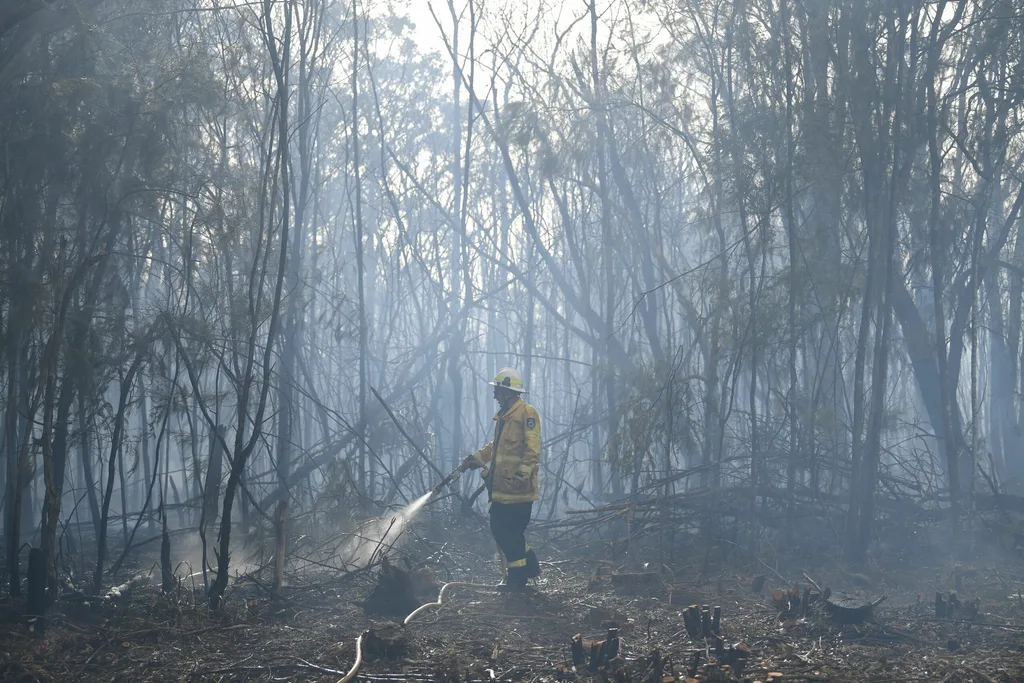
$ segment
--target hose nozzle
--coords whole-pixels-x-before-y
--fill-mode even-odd
[[[461,476],[461,469],[456,469],[447,475],[433,490],[433,494],[437,495],[445,488],[455,483]]]

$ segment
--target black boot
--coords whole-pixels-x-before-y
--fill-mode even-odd
[[[522,592],[526,589],[527,575],[527,569],[524,565],[523,567],[509,567],[507,571],[507,578],[505,582],[496,587],[501,592]]]
[[[538,559],[534,551],[531,549],[527,551],[526,556],[527,563],[526,568],[526,578],[537,578],[541,575],[541,571]]]

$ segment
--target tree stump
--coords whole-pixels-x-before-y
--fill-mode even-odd
[[[859,623],[871,619],[873,615],[873,608],[885,600],[886,596],[870,601],[852,596],[839,595],[825,599],[825,606],[830,616],[841,623],[850,624]]]
[[[46,593],[47,573],[42,550],[38,548],[31,548],[29,552],[27,579],[28,583],[26,611],[28,614],[41,617],[45,615],[46,607]]]
[[[406,655],[409,649],[408,631],[397,626],[385,624],[376,626],[364,634],[363,641],[363,649],[364,657],[371,660],[387,660],[398,659]]]
[[[427,570],[407,571],[394,565],[384,556],[378,576],[377,583],[363,604],[364,613],[400,617],[404,617],[425,603],[435,600],[440,587]]]
[[[162,526],[160,560],[162,585],[162,590],[165,594],[171,591],[176,587],[176,582],[171,561],[170,540],[167,525],[166,514],[162,513]]]
[[[288,504],[288,500],[283,500],[278,503],[274,516],[275,540],[275,558],[272,594],[279,598],[283,581],[286,551],[287,547],[286,540],[286,527]]]

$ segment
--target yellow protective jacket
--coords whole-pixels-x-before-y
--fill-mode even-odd
[[[505,412],[500,411],[494,415],[495,426],[494,439],[467,459],[470,468],[485,467],[482,474],[493,502],[502,503],[515,503],[532,502],[538,500],[538,479],[541,438],[540,418],[536,409],[520,398]]]

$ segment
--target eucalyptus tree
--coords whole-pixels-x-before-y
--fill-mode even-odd
[[[304,339],[307,326],[303,309],[309,304],[310,294],[307,290],[305,268],[308,261],[310,227],[319,219],[319,190],[324,174],[321,150],[323,136],[321,132],[322,111],[327,103],[330,73],[337,57],[332,39],[335,13],[340,9],[334,2],[305,2],[296,6],[294,22],[294,49],[293,64],[283,66],[283,86],[293,90],[292,100],[288,104],[294,108],[294,123],[289,134],[294,137],[294,144],[285,148],[285,160],[292,181],[285,191],[291,192],[290,203],[293,216],[291,254],[285,287],[285,314],[282,330],[281,366],[278,371],[277,442],[276,466],[281,486],[287,487],[294,452],[300,444],[301,422],[300,378],[298,370],[298,356],[304,352]]]
[[[166,64],[163,43],[140,45],[131,60],[112,46],[112,28],[131,29],[131,21],[119,23],[116,9],[92,1],[61,9],[29,4],[4,20],[4,88],[11,93],[3,118],[8,143],[29,145],[4,180],[7,222],[20,214],[38,219],[20,220],[25,240],[13,242],[28,273],[35,273],[35,293],[15,305],[27,315],[22,332],[11,326],[7,432],[8,465],[15,471],[7,515],[11,590],[18,590],[17,520],[21,515],[22,491],[31,481],[30,466],[36,450],[42,461],[44,492],[41,545],[52,583],[55,579],[56,541],[70,449],[75,439],[71,413],[78,393],[78,411],[84,414],[101,401],[124,344],[132,344],[119,324],[129,303],[127,276],[139,269],[137,260],[145,258],[129,235],[153,221],[152,186],[167,186],[165,133],[167,119],[154,113],[154,93],[134,88],[134,83],[157,75],[164,65],[171,71],[180,63]],[[88,487],[92,465],[83,453]],[[163,108],[163,115],[173,116],[174,106]],[[43,420],[36,433],[35,415]],[[15,458],[14,441],[22,443]]]

